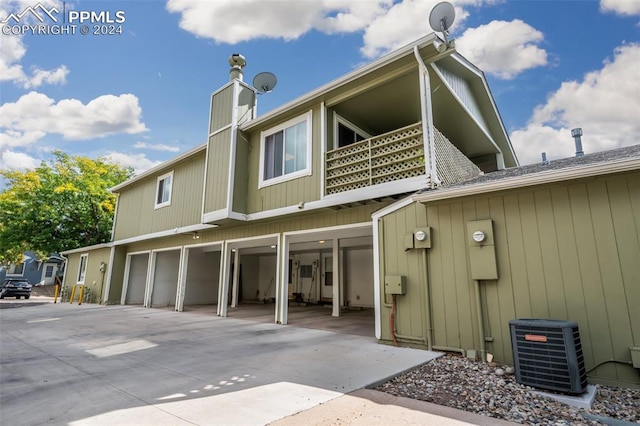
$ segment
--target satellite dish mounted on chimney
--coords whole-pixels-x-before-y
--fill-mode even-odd
[[[253,80],[253,84],[254,88],[258,91],[258,94],[263,94],[271,92],[276,85],[277,84],[277,80],[276,76],[272,73],[268,72],[261,72],[255,76]]]

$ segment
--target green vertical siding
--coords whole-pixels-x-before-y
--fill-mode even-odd
[[[207,152],[208,160],[206,179],[206,191],[204,195],[205,200],[204,205],[204,213],[211,212],[223,209],[227,207],[227,198],[229,171],[229,163],[231,144],[231,129],[227,129],[210,137]]]
[[[508,323],[513,318],[569,319],[578,322],[587,368],[608,360],[630,361],[629,346],[640,346],[640,285],[640,172],[587,179],[472,197],[427,203],[425,218],[433,233],[432,248],[428,250],[428,272],[435,345],[479,350],[475,295],[468,265],[468,252],[465,233],[467,221],[491,219],[493,223],[499,279],[481,282],[481,294],[486,336],[493,338],[486,349],[500,361],[513,362]],[[423,299],[416,286],[421,272],[402,265],[418,261],[411,251],[403,252],[398,245],[405,233],[410,232],[415,223],[410,218],[418,210],[413,204],[383,218],[381,245],[384,254],[381,273],[408,273],[408,295],[397,297]],[[589,374],[591,378],[599,382],[640,384],[640,373],[629,366],[609,362]],[[398,305],[398,333],[410,333],[415,326],[405,324],[405,317],[417,323],[422,321],[408,301]],[[389,327],[383,316],[383,338],[390,339]]]
[[[126,264],[126,256],[127,252],[125,246],[117,246],[115,249],[114,257],[112,265],[110,286],[109,290],[109,294],[107,299],[107,303],[120,303],[123,285],[125,264]]]
[[[63,285],[67,290],[67,296],[77,281],[79,270],[80,256],[87,253],[87,265],[84,283],[86,300],[91,303],[98,303],[102,294],[106,280],[106,267],[104,273],[100,271],[100,265],[103,261],[108,266],[111,248],[99,248],[101,249],[90,250],[80,253],[75,253],[68,256],[67,271]],[[76,304],[79,296],[77,292],[75,298]]]
[[[255,91],[241,85],[239,86],[238,105],[238,116],[237,120],[239,125],[250,120],[254,118],[253,115],[253,109],[255,102]]]
[[[250,147],[248,155],[248,160],[245,164],[248,171],[247,190],[247,213],[254,213],[289,206],[296,205],[300,202],[320,200],[321,161],[323,161],[321,154],[320,123],[320,105],[312,108],[312,175],[301,177],[259,189],[260,152],[261,148],[260,131],[266,131],[280,123],[275,123],[266,128],[253,131],[250,136]],[[284,122],[309,111],[298,111],[281,122]]]
[[[233,211],[239,213],[247,213],[247,193],[248,177],[249,171],[247,167],[247,159],[249,156],[250,147],[248,141],[240,133],[236,140],[236,149],[235,162],[234,179],[233,202]]]
[[[211,107],[211,114],[209,132],[211,134],[224,127],[230,125],[232,121],[233,103],[233,96],[234,88],[233,84],[230,84],[213,95],[212,94]]]
[[[125,188],[120,192],[118,202],[118,215],[115,228],[114,239],[117,240],[199,223],[201,222],[202,191],[205,153],[201,151],[174,165]],[[157,185],[157,177],[173,170],[171,205],[155,210],[155,200]]]

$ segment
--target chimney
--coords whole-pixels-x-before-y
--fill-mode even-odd
[[[239,79],[237,80],[243,81],[243,69],[246,65],[246,61],[243,55],[237,53],[233,53],[229,58],[228,62],[231,67],[230,72],[230,80]]]
[[[581,137],[583,133],[581,128],[575,128],[571,130],[571,134],[575,141],[575,145],[576,151],[575,155],[576,157],[580,157],[584,155],[584,153],[582,147]]]

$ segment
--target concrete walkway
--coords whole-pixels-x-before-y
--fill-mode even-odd
[[[433,359],[438,353],[381,345],[371,338],[207,315],[123,306],[52,304],[50,298],[32,297],[29,301],[0,300],[0,424],[23,425],[53,424],[88,425],[246,425],[282,424],[360,424],[363,415],[369,424],[377,418],[401,419],[406,413],[417,421],[403,424],[429,424],[415,408],[401,408],[405,414],[398,414],[399,405],[388,405],[372,396],[379,392],[362,390],[367,386]],[[346,410],[356,413],[350,421],[344,413],[345,423],[335,423],[336,410]],[[434,424],[444,424],[445,419],[435,412]],[[326,419],[326,423],[313,420]]]

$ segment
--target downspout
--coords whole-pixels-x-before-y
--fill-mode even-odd
[[[423,262],[423,266],[425,271],[425,292],[426,314],[426,328],[427,348],[430,352],[433,348],[433,336],[432,331],[431,312],[430,289],[429,280],[427,274],[428,274],[427,261],[427,254],[426,249],[421,249],[422,253]]]
[[[478,327],[480,342],[480,350],[481,360],[486,363],[486,350],[485,337],[483,317],[482,308],[480,286],[480,280],[474,280],[475,293],[476,297],[476,305],[477,315]]]
[[[430,78],[428,69],[421,56],[418,47],[414,45],[414,52],[420,71],[420,94],[421,114],[423,133],[423,137],[426,137],[426,143],[424,144],[425,154],[428,158],[425,162],[425,171],[429,180],[429,187],[433,190],[440,182],[437,175],[437,171],[435,159],[435,144],[433,126],[433,119],[431,93]]]

